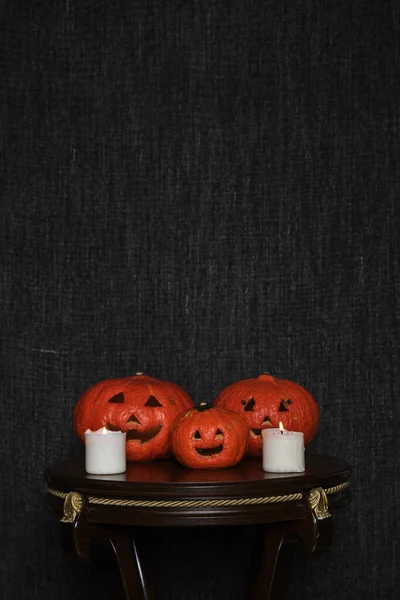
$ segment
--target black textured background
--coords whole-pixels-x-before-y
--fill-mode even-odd
[[[72,406],[85,387],[101,379],[142,371],[180,383],[197,401],[213,398],[223,386],[265,370],[300,382],[314,394],[322,411],[321,427],[312,448],[347,458],[354,466],[352,506],[337,518],[334,544],[327,555],[290,565],[291,598],[397,600],[399,593],[399,540],[395,501],[400,493],[398,472],[399,440],[393,429],[399,425],[399,159],[399,6],[393,1],[214,1],[22,0],[2,3],[1,32],[2,64],[0,83],[2,120],[1,352],[1,541],[2,597],[8,600],[85,599],[106,597],[98,571],[89,566],[68,564],[59,547],[56,518],[44,510],[42,469],[56,458],[82,453],[71,427]],[[254,531],[229,531],[152,533],[147,545],[154,559],[160,600],[237,600],[241,598]]]

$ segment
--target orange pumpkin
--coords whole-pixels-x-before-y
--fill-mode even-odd
[[[203,402],[199,407],[188,410],[176,418],[171,430],[171,448],[174,455],[184,466],[195,469],[217,469],[235,466],[242,458],[246,449],[249,433],[245,422],[234,412],[221,408],[214,408]]]
[[[286,430],[303,432],[305,444],[308,444],[316,433],[319,421],[319,409],[314,399],[309,392],[296,383],[286,380],[277,379],[268,374],[262,374],[258,377],[243,380],[230,385],[221,391],[215,401],[214,406],[222,407],[236,412],[245,420],[250,430],[247,454],[251,456],[260,456],[262,452],[262,441],[261,430],[265,428],[278,428],[280,420]]]
[[[126,440],[126,452],[128,461],[142,461],[158,458],[164,458],[170,455],[169,435],[171,426],[175,418],[186,409],[193,407],[194,403],[185,391],[176,384],[160,380],[139,373],[133,377],[121,379],[113,379],[100,382],[86,390],[79,399],[74,410],[74,429],[79,438],[84,442],[84,432],[88,429],[95,430],[104,427],[114,431],[122,431],[127,433]]]

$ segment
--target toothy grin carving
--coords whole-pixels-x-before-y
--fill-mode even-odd
[[[143,444],[149,441],[155,437],[160,431],[163,425],[159,425],[145,430],[140,431],[136,429],[129,429],[126,434],[126,441],[138,441]]]
[[[221,444],[213,448],[195,448],[196,452],[201,456],[210,456],[218,454],[223,450],[223,444]]]
[[[255,438],[261,436],[261,429],[254,428],[250,428],[250,432],[253,438],[254,436]]]

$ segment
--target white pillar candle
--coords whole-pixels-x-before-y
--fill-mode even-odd
[[[302,432],[294,432],[285,430],[280,422],[281,429],[275,428],[262,430],[263,446],[263,470],[267,472],[278,473],[288,473],[303,472],[305,468],[304,441],[304,436]]]
[[[87,473],[101,475],[122,473],[126,471],[126,433],[117,431],[109,431],[104,427],[96,431],[87,430],[85,433],[85,468]]]

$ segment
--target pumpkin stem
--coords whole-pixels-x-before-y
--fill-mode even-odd
[[[201,402],[199,406],[197,406],[197,410],[200,412],[211,409],[212,407],[209,403],[205,402]]]
[[[264,372],[260,374],[258,378],[268,381],[277,385],[276,380],[274,377],[274,376],[267,372]]]

